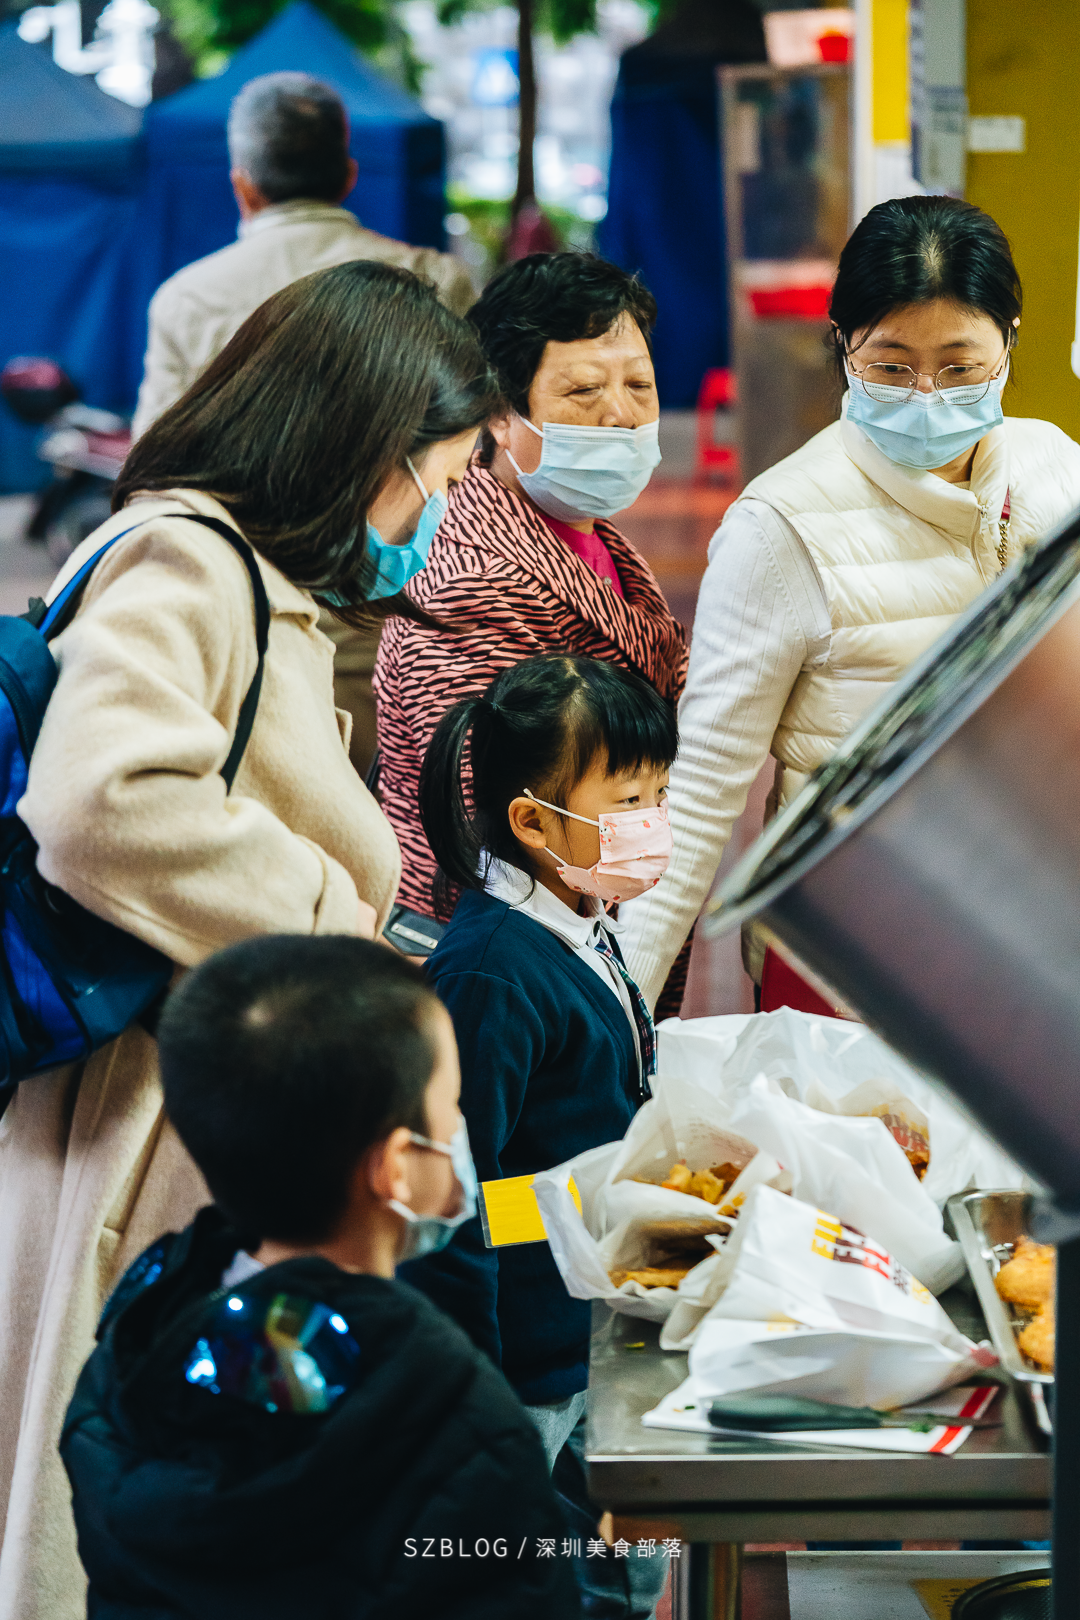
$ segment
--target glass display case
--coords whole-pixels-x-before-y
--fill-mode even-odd
[[[829,297],[839,255],[853,224],[852,69],[845,63],[793,67],[758,65],[720,68],[726,223],[730,258],[732,358],[737,380],[743,480],[747,481],[799,447],[838,415],[840,398],[827,342]]]

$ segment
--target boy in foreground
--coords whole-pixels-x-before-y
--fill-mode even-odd
[[[329,937],[260,939],[230,948],[191,973],[169,1000],[158,1032],[167,1111],[217,1200],[184,1233],[165,1236],[135,1263],[112,1296],[69,1412],[60,1448],[70,1477],[92,1620],[252,1620],[437,1616],[445,1620],[576,1620],[580,1610],[568,1561],[542,1554],[541,1542],[564,1535],[538,1434],[500,1373],[456,1326],[393,1274],[396,1263],[436,1249],[475,1210],[475,1182],[458,1105],[459,1069],[450,1019],[414,967],[387,949],[358,939]]]

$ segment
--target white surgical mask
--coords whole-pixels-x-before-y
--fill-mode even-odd
[[[926,393],[898,388],[886,390],[894,399],[878,399],[867,393],[860,378],[848,370],[849,389],[847,418],[859,425],[879,450],[892,462],[925,472],[945,465],[972,448],[987,432],[1002,424],[1001,393],[1008,375],[1008,367],[1000,378],[992,380],[983,398],[969,403],[970,388],[959,387]]]
[[[518,419],[542,440],[541,462],[533,473],[524,473],[508,449],[506,453],[523,489],[541,510],[557,520],[572,522],[585,518],[608,518],[630,507],[645,488],[661,458],[658,442],[658,420],[633,429],[571,425],[545,422],[540,430],[524,417]]]
[[[439,1142],[418,1133],[410,1132],[410,1140],[416,1144],[448,1156],[461,1192],[461,1206],[454,1216],[419,1214],[394,1198],[387,1201],[389,1207],[407,1222],[403,1248],[396,1261],[399,1265],[438,1251],[447,1245],[458,1228],[477,1213],[477,1180],[469,1143],[466,1124],[463,1117],[449,1144]]]

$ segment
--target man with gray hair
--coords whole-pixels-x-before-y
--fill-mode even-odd
[[[362,227],[354,215],[340,206],[357,181],[358,165],[350,155],[346,108],[331,87],[301,72],[278,72],[249,81],[231,104],[228,129],[231,181],[241,216],[238,241],[178,271],[158,289],[150,305],[148,345],[133,430],[136,437],[183,394],[243,323],[267,298],[310,272],[352,260],[371,259],[402,266],[433,283],[443,303],[460,316],[474,301],[475,293],[465,268],[450,255],[397,242]],[[335,689],[338,706],[353,714],[350,756],[357,769],[365,774],[375,750],[375,712],[371,681],[379,633],[347,629],[325,613],[319,623],[335,643]]]
[[[150,305],[148,347],[133,428],[136,437],[184,392],[259,304],[298,278],[319,269],[356,259],[373,259],[405,267],[433,283],[445,305],[462,315],[476,297],[466,270],[453,256],[391,240],[361,226],[355,216],[340,206],[356,182],[358,166],[349,153],[348,119],[343,103],[329,86],[303,73],[280,72],[249,81],[232,102],[228,128],[231,180],[241,216],[238,241],[178,271],[158,289]]]

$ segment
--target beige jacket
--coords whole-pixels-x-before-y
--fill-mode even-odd
[[[240,226],[238,241],[178,271],[158,289],[150,305],[148,344],[133,430],[137,437],[187,389],[207,364],[220,352],[242,324],[267,298],[309,273],[353,260],[374,260],[404,267],[433,283],[443,303],[456,314],[464,314],[476,297],[466,269],[453,256],[425,248],[415,248],[367,230],[345,209],[315,201],[296,201],[265,209]]]
[[[21,813],[39,843],[42,873],[94,911],[190,966],[230,942],[265,933],[357,932],[362,897],[384,923],[398,885],[400,860],[394,833],[347,760],[347,720],[334,712],[331,650],[310,597],[260,558],[272,614],[263,685],[252,735],[230,796],[219,774],[256,661],[251,585],[242,561],[211,530],[160,515],[187,507],[228,520],[220,505],[204,495],[187,493],[135,503],[96,532],[66,567],[60,581],[111,533],[145,520],[98,565],[74,623],[53,643],[60,675],[33,758]],[[154,1042],[135,1027],[88,1062],[24,1084],[0,1124],[0,1513],[7,1512],[0,1566],[1,1620],[82,1620],[86,1606],[65,1476],[56,1450],[62,1419],[105,1298],[119,1274],[156,1235],[185,1225],[208,1197],[202,1180],[163,1115]]]

